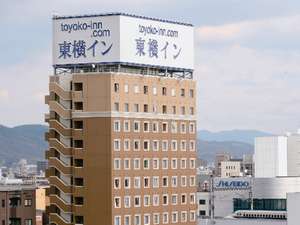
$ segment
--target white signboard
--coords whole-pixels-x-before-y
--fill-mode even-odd
[[[91,16],[69,18],[65,17],[60,18],[58,17],[53,19],[53,65],[63,65],[93,63],[126,63],[136,65],[143,65],[167,67],[193,70],[194,53],[193,55],[194,41],[193,26],[168,22],[162,22],[157,20],[117,14],[115,15]]]

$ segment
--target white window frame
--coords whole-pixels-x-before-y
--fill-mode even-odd
[[[196,212],[193,210],[191,210],[190,213],[190,221],[194,222],[195,220],[196,222]],[[192,215],[193,215],[193,216],[192,217]]]
[[[124,180],[124,189],[130,189],[131,187],[131,178],[129,177],[124,177],[123,182]],[[128,180],[128,184],[129,184],[127,188],[125,185],[125,181]]]
[[[114,166],[114,170],[121,170],[121,159],[119,158],[114,158]],[[117,168],[115,167],[116,165],[117,160],[119,163],[119,168]]]
[[[143,176],[143,188],[151,188],[151,180],[149,176],[145,176],[144,178]],[[148,181],[148,186],[145,186],[145,182],[146,178]]]
[[[114,199],[114,208],[121,208],[122,204],[121,203],[121,197],[119,196],[115,196]],[[116,205],[116,199],[119,199],[119,206]]]
[[[127,195],[128,196],[124,196],[124,208],[130,208],[131,206],[131,196]],[[128,204],[127,206],[126,201],[128,198]]]
[[[177,89],[173,88],[171,90],[171,96],[174,97],[176,96],[176,90]]]
[[[123,123],[123,131],[126,132],[130,132],[130,120],[124,120]],[[128,129],[126,129],[126,125],[125,127],[126,122],[128,125]]]
[[[178,147],[178,143],[177,140],[172,140],[171,143],[171,150],[173,151],[177,151]]]
[[[157,95],[157,87],[155,86],[153,86],[152,91],[153,95]]]
[[[114,216],[114,225],[122,225],[121,218],[121,216],[117,215],[119,216]],[[119,223],[116,222],[118,219]]]
[[[146,151],[150,151],[150,147],[151,149],[150,144],[150,140],[143,140],[143,150]],[[144,147],[144,143],[147,142],[148,149],[145,149]]]
[[[152,187],[155,188],[159,188],[160,179],[159,176],[153,176],[152,179]],[[154,182],[155,181],[157,182]]]
[[[187,144],[186,140],[181,140],[180,143],[180,147],[181,151],[186,151],[187,149]]]
[[[190,176],[190,177],[189,181],[190,179],[189,183],[190,187],[195,187],[196,185],[196,177],[194,176]]]
[[[172,158],[171,161],[171,169],[177,169],[178,167],[178,159],[176,158]],[[172,162],[177,162],[175,164]]]
[[[152,150],[155,151],[159,151],[159,140],[153,140],[152,143]],[[157,147],[153,147],[155,146],[154,143],[157,143]]]
[[[155,225],[160,224],[160,214],[158,213],[153,213],[153,224]],[[157,221],[156,219],[157,217]]]
[[[130,158],[124,158],[123,162],[124,164],[123,168],[125,169],[123,170],[130,170],[131,166],[131,164],[130,166],[131,162]],[[126,166],[126,162],[128,162],[128,167]]]
[[[172,121],[171,124],[171,133],[174,133],[172,134],[177,133],[177,128],[178,130],[177,126],[178,126],[176,121]],[[175,128],[174,129],[174,127],[175,127]]]
[[[144,158],[143,161],[143,169],[146,170],[150,170],[151,166],[150,164],[151,162],[150,158]],[[146,168],[144,163],[146,160],[148,163],[147,162],[148,168]]]
[[[141,165],[140,164],[140,158],[134,158],[134,163],[133,167],[134,165],[134,170],[140,170]],[[138,162],[139,167],[136,167],[136,163],[138,160],[139,164]]]
[[[114,132],[121,132],[121,124],[120,120],[114,120],[114,124],[113,122],[114,126],[113,124],[114,128]],[[116,129],[116,124],[118,124],[118,129]]]
[[[133,120],[133,131],[136,132],[140,132],[140,121],[135,120],[134,122]],[[138,129],[135,129],[135,124],[138,124]]]
[[[176,176],[172,176],[171,179],[171,187],[177,187],[178,185],[178,177]],[[176,183],[176,184],[173,182],[175,179]]]
[[[168,152],[169,145],[168,140],[162,140],[162,151],[166,152],[167,150]],[[166,145],[166,149],[165,147]]]
[[[177,211],[173,211],[172,213],[171,211],[171,219],[172,223],[178,223],[178,212]],[[175,221],[173,215],[177,215],[175,216],[176,220]]]
[[[194,122],[190,123],[189,124],[189,133],[194,134],[195,132],[196,126]],[[192,127],[194,128],[191,128]]]
[[[145,133],[149,133],[150,131],[150,122],[148,121],[144,121],[143,124],[143,132]],[[148,130],[145,131],[144,128],[145,128],[145,124],[148,124]]]
[[[180,161],[180,168],[182,169],[186,169],[187,167],[187,159],[185,158],[181,158]],[[183,162],[184,162],[184,163],[183,164]]]
[[[182,187],[186,187],[187,185],[187,181],[188,183],[187,178],[186,176],[181,176],[181,182],[180,180],[181,186]],[[183,181],[184,181],[184,182],[183,183]]]
[[[121,140],[119,139],[114,139],[113,143],[114,149],[114,151],[120,151],[121,149]],[[116,147],[116,143],[118,146],[119,147]]]
[[[113,185],[115,190],[117,190],[121,189],[122,184],[121,183],[121,178],[120,177],[116,177],[115,176]],[[117,180],[119,180],[119,187],[116,187],[115,182]]]
[[[189,150],[191,151],[195,151],[196,149],[196,144],[195,140],[190,140],[189,145]],[[190,147],[193,146],[193,148]],[[190,144],[193,143],[192,145]]]
[[[168,176],[162,176],[162,187],[168,187],[169,185],[168,186],[169,181]],[[167,183],[168,184],[164,185],[163,181],[166,177]]]
[[[153,197],[153,201],[152,199],[153,205],[154,206],[159,206],[160,205],[160,201],[159,196],[158,194],[154,194]]]
[[[134,139],[133,142],[133,151],[140,151],[141,146],[140,145],[140,140],[138,139]],[[135,147],[135,143],[138,143],[138,148],[136,149]]]
[[[130,225],[131,225],[131,215],[124,215],[124,225]],[[126,223],[126,218],[128,218],[129,223],[127,224]]]
[[[152,124],[152,132],[154,133],[158,133],[160,129],[159,128],[159,123],[157,121],[153,121]],[[155,124],[156,129],[157,130],[153,129],[154,125]]]
[[[177,205],[178,203],[178,194],[172,194],[171,197],[171,205]],[[173,202],[173,198],[177,199],[176,200],[175,203]]]
[[[169,205],[169,198],[168,194],[163,194],[162,197],[162,205],[165,206]],[[165,195],[167,198],[167,203],[164,203],[164,199]]]
[[[142,224],[141,221],[141,215],[139,214],[135,214],[134,217],[134,225],[141,225]],[[139,223],[136,223],[136,218],[140,218],[138,219]]]
[[[134,177],[134,188],[136,189],[140,189],[141,187],[141,177]],[[138,187],[136,184],[138,183]],[[138,182],[136,182],[137,180]]]
[[[180,133],[182,134],[186,134],[186,123],[185,122],[181,122],[180,125]],[[185,126],[183,126],[183,125],[184,125]],[[184,127],[184,130],[183,128]]]
[[[151,196],[149,195],[144,195],[143,204],[144,202],[143,206],[144,204],[144,207],[150,207],[151,205]],[[148,200],[148,206],[146,203],[146,197]]]
[[[151,214],[144,214],[144,225],[150,225],[151,223]],[[146,223],[146,218],[148,218],[148,223]]]
[[[168,133],[168,122],[162,122],[161,126],[162,128],[161,127],[162,133]],[[166,129],[164,132],[163,128],[165,124],[166,125]]]
[[[187,211],[181,211],[181,217],[180,215],[181,219],[181,222],[187,222],[187,216],[188,218],[187,213]],[[186,216],[183,216],[184,215]],[[183,218],[184,217],[186,218]]]
[[[135,195],[134,198],[134,207],[136,208],[141,207],[141,196],[139,195]],[[138,198],[139,200],[139,205],[136,205],[135,199]]]
[[[169,222],[169,213],[167,212],[163,212],[163,220],[162,218],[163,222],[162,220],[163,224],[168,224]],[[165,219],[166,217],[166,221]]]
[[[124,146],[123,144],[124,151],[130,151],[130,146],[131,148],[130,144],[131,145],[130,139],[124,139]],[[128,143],[128,148],[126,147],[126,143]]]
[[[159,158],[153,158],[152,163],[152,167],[154,170],[158,170],[159,168],[159,161],[160,163]],[[154,162],[156,161],[157,162],[157,166],[155,166]]]
[[[168,158],[163,158],[162,161],[162,168],[163,170],[167,170],[169,166],[168,167],[169,162]],[[164,166],[164,161],[166,161],[166,166]]]

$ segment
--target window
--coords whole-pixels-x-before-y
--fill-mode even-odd
[[[148,159],[144,159],[143,161],[143,165],[144,169],[150,169],[150,160]]]
[[[162,105],[162,112],[163,114],[167,114],[167,106],[166,105]]]
[[[139,132],[140,130],[140,121],[134,121],[134,132]]]
[[[195,193],[191,193],[190,196],[190,202],[191,204],[195,204],[196,202]]]
[[[120,139],[114,139],[114,151],[120,151]]]
[[[189,133],[195,133],[195,123],[190,123],[189,126]]]
[[[115,216],[114,219],[114,225],[121,225],[121,216]]]
[[[129,151],[130,149],[130,140],[129,139],[125,139],[124,142],[124,151]]]
[[[160,220],[159,217],[159,213],[154,213],[153,216],[153,224],[156,224],[154,225],[159,224]]]
[[[196,165],[195,164],[195,159],[190,159],[190,169],[195,169]]]
[[[32,219],[25,219],[25,225],[32,225],[33,223],[32,224]]]
[[[134,196],[134,207],[140,207],[140,203],[141,205],[140,200],[140,196]]]
[[[120,178],[114,178],[114,188],[116,189],[120,189],[121,187],[120,182]]]
[[[119,91],[119,83],[114,83],[114,92],[118,93]]]
[[[195,186],[195,176],[190,176],[190,186],[193,187]]]
[[[165,194],[163,196],[163,203],[161,204],[165,205],[168,205],[168,196],[169,195]]]
[[[186,204],[187,200],[186,198],[186,194],[181,194],[181,204]]]
[[[168,177],[166,176],[165,175],[162,179],[162,186],[164,187],[168,187]]]
[[[172,147],[172,151],[177,151],[177,140],[172,140],[171,143]]]
[[[189,146],[189,150],[191,151],[195,151],[195,141],[193,140],[191,140]]]
[[[175,114],[176,114],[176,106],[172,106],[172,113]]]
[[[186,141],[185,140],[181,140],[181,144],[180,148],[181,146],[181,151],[186,151]]]
[[[162,161],[162,169],[168,169],[168,158],[163,158]]]
[[[153,146],[152,145],[153,151],[159,151],[159,141],[157,140],[153,140],[152,144]]]
[[[171,204],[173,205],[177,205],[177,194],[172,194],[171,199]]]
[[[32,199],[25,199],[24,204],[25,207],[32,206]]]
[[[83,166],[83,159],[74,159],[74,163],[75,167],[79,167],[82,168]]]
[[[74,102],[74,109],[77,110],[83,110],[83,102]]]
[[[74,148],[83,148],[83,140],[74,140]]]
[[[171,166],[172,164],[171,168],[173,169],[177,169],[177,159],[176,158],[172,158],[172,162]]]
[[[144,217],[144,225],[150,225],[150,215],[149,214],[145,214]]]
[[[141,216],[139,215],[135,215],[134,218],[134,225],[141,225]]]
[[[149,151],[150,147],[150,141],[148,140],[144,140],[143,145],[144,151]]]
[[[155,194],[153,196],[153,206],[159,206],[159,195]]]
[[[114,200],[114,207],[116,208],[120,208],[121,206],[121,198],[119,197],[115,197]]]
[[[74,121],[74,129],[83,129],[83,121]]]
[[[171,181],[171,186],[173,187],[177,187],[178,181],[178,180],[177,176],[172,176]]]
[[[186,169],[186,159],[181,159],[181,169]]]
[[[125,215],[124,218],[124,225],[131,225],[131,216],[129,215]]]
[[[166,87],[162,87],[162,95],[166,96],[167,94],[167,88]]]
[[[150,127],[149,122],[144,122],[144,124],[143,128],[144,132],[149,132],[149,125]]]
[[[139,151],[140,149],[140,141],[138,140],[134,140],[134,151]]]
[[[114,104],[114,111],[119,111],[119,104],[120,103],[116,102]]]
[[[136,170],[140,169],[140,159],[135,158],[134,161],[134,169]]]
[[[181,187],[186,187],[187,185],[187,180],[186,176],[181,176]]]
[[[163,122],[162,125],[162,132],[166,133],[167,131],[168,133],[168,123],[167,122]]]
[[[5,206],[5,200],[2,200],[2,208],[6,207]]]
[[[168,151],[168,141],[167,140],[163,140],[162,143],[162,151]]]
[[[206,204],[206,200],[204,199],[200,199],[199,201],[199,205],[205,205]]]
[[[124,86],[124,91],[125,93],[129,93],[129,86],[130,85],[126,84]]]
[[[185,89],[181,89],[180,92],[180,96],[183,97],[185,96]]]
[[[191,89],[189,91],[189,97],[193,98],[194,96],[194,91],[195,90]]]
[[[74,200],[75,205],[81,205],[81,207],[84,203],[84,198],[82,197],[75,197]]]
[[[145,113],[149,112],[148,108],[148,104],[144,104],[144,111]]]
[[[143,89],[144,94],[148,94],[148,86],[144,86]]]
[[[76,186],[80,186],[80,187],[84,186],[84,179],[82,178],[74,178],[75,187]]]
[[[120,170],[121,168],[121,160],[119,159],[114,159],[114,169],[116,170]]]
[[[83,91],[83,83],[76,82],[75,84],[74,82],[74,91]]]
[[[139,112],[139,104],[134,104],[134,112]]]
[[[144,206],[146,207],[150,206],[150,195],[144,195]]]
[[[190,211],[190,221],[195,221],[196,219],[196,215],[195,211]]]
[[[181,129],[180,130],[182,134],[186,133],[186,123],[182,122],[180,127]]]
[[[130,168],[130,159],[126,158],[124,160],[124,168],[125,170],[129,170]]]
[[[194,115],[194,107],[189,107],[189,113],[190,115]]]
[[[169,214],[166,212],[164,212],[163,215],[163,224],[168,224],[169,218]]]
[[[182,211],[181,214],[181,222],[187,222],[187,212],[186,211]]]
[[[149,188],[150,186],[150,178],[148,177],[144,177],[144,188]]]
[[[130,189],[130,178],[129,177],[125,177],[124,180],[124,188],[126,189]]]
[[[174,96],[172,97],[176,96],[176,92],[174,88],[172,88],[171,91],[171,96]]]
[[[155,158],[152,160],[153,164],[153,169],[159,169],[159,159],[157,158]]]
[[[129,103],[124,103],[124,110],[125,112],[129,112]]]
[[[130,208],[131,206],[131,201],[129,200],[131,200],[130,196],[124,196],[124,207],[126,208]]]
[[[158,105],[154,104],[153,103],[152,108],[153,113],[157,113],[157,106]]]
[[[153,95],[157,95],[157,88],[155,87],[153,87]]]
[[[138,85],[134,85],[134,93],[139,93],[139,86]]]
[[[157,176],[153,176],[152,180],[152,184],[153,188],[159,188],[159,177]]]
[[[185,115],[185,107],[183,105],[181,108],[181,115]]]
[[[200,216],[206,216],[206,211],[204,210],[200,210],[199,213]]]
[[[159,131],[158,128],[158,122],[153,122],[152,125],[152,132],[157,133]]]
[[[171,133],[177,133],[177,122],[173,121],[171,123]]]
[[[178,221],[178,212],[172,212],[172,223],[177,223]]]
[[[139,189],[141,185],[140,177],[134,177],[134,187],[135,189]]]
[[[124,129],[123,127],[124,131],[125,132],[130,132],[130,121],[128,120],[124,120]]]

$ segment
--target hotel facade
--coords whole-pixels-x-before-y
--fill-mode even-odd
[[[54,75],[50,76],[49,91],[46,102],[49,106],[49,112],[46,116],[46,120],[49,124],[49,131],[45,134],[50,146],[45,155],[49,163],[49,169],[45,172],[51,185],[48,193],[51,205],[47,208],[50,224],[63,225],[73,224],[100,225],[138,225],[169,224],[196,225],[196,88],[192,68],[179,68],[167,61],[165,66],[161,66],[168,55],[163,49],[171,45],[173,51],[169,60],[174,60],[179,56],[184,57],[184,51],[193,51],[185,48],[180,41],[182,30],[186,28],[192,31],[192,25],[153,19],[124,14],[107,14],[77,17],[54,17],[54,33],[61,28],[61,32],[68,30],[77,31],[76,41],[85,31],[78,31],[79,20],[82,28],[86,24],[99,24],[97,34],[106,30],[112,37],[114,30],[123,30],[123,20],[133,20],[133,27],[149,23],[153,26],[172,26],[163,33],[155,40],[153,32],[148,33],[149,39],[142,39],[143,36],[136,36],[134,53],[135,57],[149,57],[155,61],[147,63],[128,60],[124,63],[121,56],[117,61],[103,62],[101,61],[77,62],[79,52],[74,48],[75,40],[60,41],[60,33],[54,37],[54,52],[57,44],[57,56],[54,55]],[[107,36],[103,41],[93,41],[90,43],[102,43],[101,47],[105,47],[101,53],[108,52],[115,46],[115,42],[110,43]],[[66,43],[73,43],[74,49],[66,56],[62,49]],[[86,48],[82,60],[88,58],[89,43],[85,40]],[[149,44],[156,40],[156,52]],[[138,41],[144,41],[142,52],[139,45]],[[92,56],[98,51],[90,48]],[[119,43],[122,50],[122,39],[122,34]],[[170,43],[176,35],[175,43]],[[118,21],[109,23],[108,19]],[[63,64],[58,60],[67,60]],[[73,57],[74,63],[68,61]],[[108,27],[104,29],[106,22]]]

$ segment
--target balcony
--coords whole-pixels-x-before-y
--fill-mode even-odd
[[[48,178],[50,185],[54,185],[55,186],[62,191],[67,194],[71,194],[72,192],[72,186],[69,185],[64,182],[63,180],[56,176],[51,176]]]
[[[49,113],[45,113],[47,114],[44,114],[45,122],[48,123],[50,118],[50,114]]]
[[[53,119],[49,120],[49,129],[53,129],[55,130],[62,135],[66,137],[70,137],[72,135],[72,131],[71,129],[66,127],[61,123],[57,120],[51,120]]]
[[[71,97],[71,92],[63,89],[57,82],[50,82],[49,85],[49,92],[53,92],[55,93],[61,98],[65,100],[69,100],[73,99]]]
[[[51,204],[53,204],[57,206],[59,208],[65,212],[72,212],[72,209],[71,204],[66,203],[64,200],[57,195],[50,195],[50,200]]]
[[[60,160],[58,158],[54,157],[50,157],[48,162],[49,166],[50,167],[54,167],[58,170],[64,174],[69,175],[73,174],[72,173],[72,167],[65,164]]]
[[[61,117],[65,119],[71,119],[71,109],[67,109],[56,101],[50,101],[49,104],[50,111],[54,111]]]
[[[49,139],[49,144],[50,148],[54,148],[55,149],[62,154],[67,156],[71,156],[72,154],[72,147],[68,147],[66,146],[61,142],[57,139],[54,138],[52,139],[53,138]]]
[[[68,220],[63,219],[61,216],[56,213],[51,213],[49,219],[50,224],[53,223],[59,225],[70,225],[73,223],[66,221]]]

